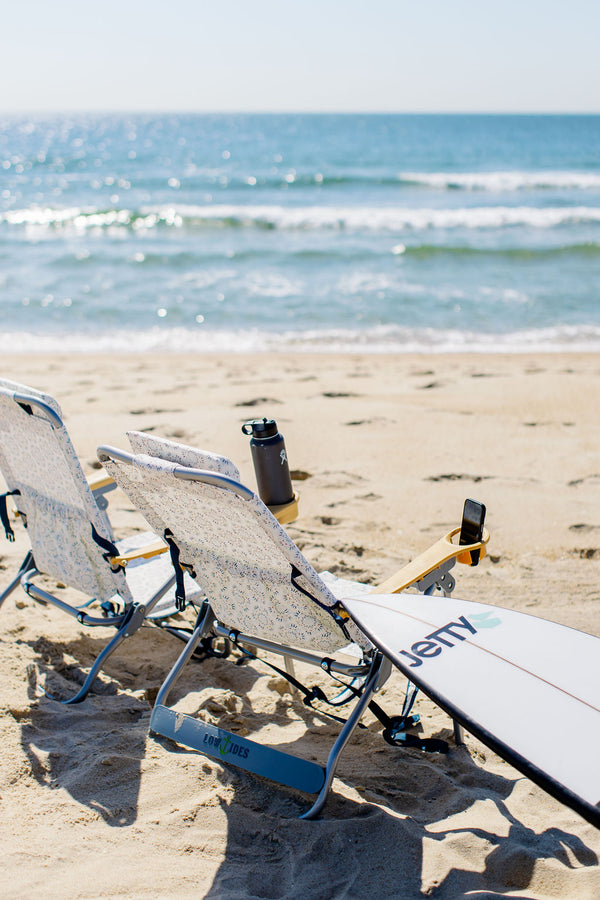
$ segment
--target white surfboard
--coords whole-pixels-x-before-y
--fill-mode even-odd
[[[458,599],[412,594],[370,594],[363,585],[350,585],[332,577],[330,585],[354,619],[380,649],[438,705],[505,760],[600,829],[600,638],[516,611]]]

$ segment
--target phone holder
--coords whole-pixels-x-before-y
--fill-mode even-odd
[[[454,588],[454,580],[448,573],[456,562],[471,566],[476,565],[485,556],[487,544],[490,536],[488,530],[484,528],[481,540],[472,544],[459,544],[455,539],[460,535],[461,527],[459,526],[448,533],[396,573],[374,589],[373,593],[398,593],[415,584],[422,592],[437,583],[446,595]],[[473,554],[479,550],[479,555],[475,562]]]

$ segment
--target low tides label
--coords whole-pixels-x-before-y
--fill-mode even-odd
[[[440,655],[445,648],[453,648],[457,643],[465,640],[468,634],[477,634],[478,629],[485,628],[491,628],[501,624],[501,620],[490,611],[482,613],[470,616],[479,625],[477,629],[465,616],[460,616],[458,620],[449,623],[425,636],[425,639],[417,641],[411,646],[410,651],[402,650],[398,652],[410,660],[409,666],[414,668],[422,665],[424,660]]]
[[[216,748],[221,756],[231,755],[236,756],[240,759],[246,759],[250,753],[249,748],[242,746],[242,745],[232,741],[231,736],[222,739],[216,736],[205,734],[203,741],[207,746]]]

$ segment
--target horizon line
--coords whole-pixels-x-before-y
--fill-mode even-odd
[[[385,115],[396,116],[468,116],[600,116],[600,110],[465,110],[366,110],[362,109],[350,110],[329,109],[325,110],[303,109],[189,109],[184,108],[176,109],[157,108],[153,109],[135,108],[119,108],[101,107],[96,108],[75,107],[71,108],[56,108],[38,109],[34,108],[14,109],[0,109],[0,115],[6,116],[87,114],[110,115],[273,115],[348,115],[381,116]]]

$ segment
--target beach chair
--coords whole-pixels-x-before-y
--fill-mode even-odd
[[[391,673],[391,663],[353,619],[339,598],[341,588],[351,584],[357,589],[371,591],[371,587],[343,581],[327,573],[319,576],[257,495],[230,475],[182,464],[184,453],[171,446],[170,459],[160,458],[160,446],[152,436],[130,435],[133,453],[106,446],[98,448],[98,459],[146,518],[157,534],[169,535],[177,549],[176,564],[193,575],[207,598],[197,618],[193,634],[159,691],[151,720],[151,731],[217,759],[318,797],[303,817],[316,817],[325,803],[339,756],[367,707],[381,720],[388,743],[443,751],[443,742],[405,733],[414,691],[399,717],[388,717],[373,698]],[[245,658],[254,659],[259,651],[314,665],[334,679],[338,693],[330,702],[335,708],[354,698],[355,704],[332,746],[325,766],[257,742],[168,707],[169,695],[201,640],[211,637],[228,640]],[[458,557],[473,564],[470,552],[482,551],[488,534],[480,541],[462,548],[445,539],[436,549],[388,582],[387,591],[413,583],[430,592],[438,584],[448,594],[452,579],[448,572]],[[304,694],[305,703],[327,699],[321,688],[305,688],[293,674],[267,663]]]
[[[5,379],[0,379],[0,470],[8,490],[0,496],[0,516],[7,539],[14,542],[14,533],[8,513],[8,504],[12,502],[20,522],[25,526],[30,545],[16,575],[0,594],[0,606],[19,585],[34,600],[54,606],[75,618],[84,626],[116,627],[116,633],[98,656],[80,689],[66,703],[77,703],[85,698],[101,668],[111,654],[146,622],[162,624],[184,607],[174,590],[176,580],[166,543],[148,531],[116,542],[106,510],[106,493],[116,486],[107,472],[88,483],[63,422],[60,408],[55,399],[39,391]],[[41,575],[83,594],[81,603],[67,602],[39,583]],[[187,575],[187,602],[202,599],[197,587]]]

